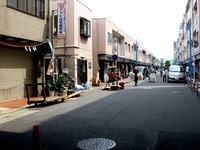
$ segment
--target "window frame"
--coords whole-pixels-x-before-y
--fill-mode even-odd
[[[113,42],[112,34],[108,32],[107,37],[108,35],[108,44],[112,44]]]
[[[25,8],[24,9],[20,8],[19,3],[21,0],[7,0],[6,3],[8,8],[14,9],[16,10],[32,16],[34,16],[38,18],[43,19],[45,18],[45,0],[31,0],[33,1],[28,0],[24,0],[23,3],[25,2],[25,6],[24,4]],[[28,5],[32,3],[33,3],[34,3],[33,12],[29,12],[29,8],[28,7],[32,5]],[[17,6],[11,5],[12,1],[13,1],[17,4],[15,5]],[[38,11],[38,7],[37,6],[42,6],[40,7],[39,7],[39,11]],[[39,12],[39,15],[38,13]]]
[[[91,21],[90,21],[83,17],[80,17],[80,24],[79,22],[80,26],[80,36],[83,36],[88,38],[91,37]]]
[[[128,44],[128,51],[130,54],[130,44]]]

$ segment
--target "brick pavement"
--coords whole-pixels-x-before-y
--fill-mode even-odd
[[[0,103],[0,107],[7,108],[16,108],[27,105],[27,98],[23,98],[21,99],[8,101]]]

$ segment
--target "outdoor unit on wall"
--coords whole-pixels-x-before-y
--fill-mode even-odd
[[[80,35],[83,36],[87,38],[91,37],[91,22],[88,20],[82,17],[80,17]]]

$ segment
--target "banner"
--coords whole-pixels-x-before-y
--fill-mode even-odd
[[[65,34],[66,30],[65,32],[66,24],[65,16],[66,17],[65,3],[59,3],[58,6],[58,25],[57,30],[58,28],[57,32],[58,30],[57,37],[60,38],[65,38]]]
[[[50,48],[51,58],[51,59],[49,63],[47,71],[47,75],[53,75],[54,73],[54,60],[55,56],[53,55],[55,55],[54,48],[50,40],[48,38],[47,40]]]

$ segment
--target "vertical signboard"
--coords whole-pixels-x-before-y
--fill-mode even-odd
[[[57,32],[58,30],[57,37],[60,38],[65,38],[65,31],[66,33],[65,28],[66,25],[64,24],[66,23],[65,16],[66,16],[65,3],[59,3],[58,6],[58,25],[57,30],[58,28]]]

